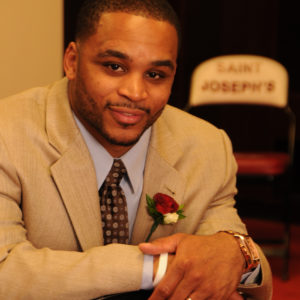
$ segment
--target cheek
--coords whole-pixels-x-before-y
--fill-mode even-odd
[[[150,97],[153,99],[150,104],[152,107],[153,111],[157,112],[158,111],[162,109],[167,103],[169,99],[171,91],[170,93],[170,90],[172,89],[168,88],[167,89],[161,90],[152,95],[154,97]]]
[[[110,95],[116,88],[115,83],[112,79],[107,76],[97,67],[97,68],[92,65],[88,64],[83,66],[80,70],[80,73],[81,77],[85,84],[85,88],[88,93],[89,93],[91,97],[98,100]]]
[[[105,80],[101,79],[93,78],[87,84],[87,88],[93,96],[95,98],[99,98],[105,97],[105,96],[110,94],[113,89],[113,88],[112,84]]]

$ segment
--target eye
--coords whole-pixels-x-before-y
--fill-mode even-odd
[[[120,72],[125,72],[125,68],[123,68],[120,64],[116,63],[106,62],[107,63],[103,63],[103,67],[104,66],[109,70],[113,72],[122,73]]]
[[[120,65],[116,64],[110,64],[109,66],[112,70],[117,71],[119,68],[120,70]]]
[[[148,72],[147,76],[152,79],[156,80],[161,79],[165,77],[164,74],[160,73],[162,72],[150,71],[152,72]]]

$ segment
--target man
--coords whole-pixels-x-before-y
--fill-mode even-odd
[[[161,277],[150,299],[242,299],[237,290],[255,299],[271,299],[271,279],[269,267],[261,251],[259,264],[246,264],[244,256],[251,260],[247,246],[240,248],[235,237],[228,230],[234,231],[237,238],[246,231],[234,208],[236,165],[233,158],[230,142],[224,132],[199,119],[166,105],[175,75],[179,36],[176,16],[165,0],[109,0],[90,0],[85,3],[79,16],[76,39],[67,48],[64,59],[65,79],[47,87],[34,89],[0,101],[0,296],[5,299],[90,299],[113,294],[152,288],[152,280]],[[113,243],[104,245],[105,211],[100,205],[98,191],[105,183],[114,158],[121,158],[128,172],[121,182],[127,200],[130,244]],[[160,225],[151,237],[152,243],[144,243],[153,222],[147,211],[146,194],[153,196],[159,192],[168,195],[184,206],[185,218],[172,225]],[[166,255],[161,253],[169,253],[167,271],[160,270],[166,263]]]

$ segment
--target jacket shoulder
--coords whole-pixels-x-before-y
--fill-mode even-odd
[[[48,87],[35,87],[37,88],[32,88],[11,96],[5,97],[7,98],[0,99],[0,115],[2,120],[8,118],[10,119],[14,117],[18,117],[22,116],[22,118],[26,118],[27,113],[32,114],[36,108],[42,105],[44,99],[45,99],[49,89]]]
[[[203,138],[208,136],[212,137],[220,134],[220,129],[215,126],[207,121],[184,111],[169,105],[167,105],[161,117],[160,124],[163,127],[167,127],[170,132],[175,136],[180,137],[184,139],[193,139],[201,137]]]
[[[23,126],[29,122],[29,123],[33,120],[42,118],[44,120],[48,96],[55,87],[60,81],[58,81],[46,86],[40,87],[35,87],[7,97],[0,99],[0,124],[6,124],[6,126],[12,125],[13,127],[18,125]]]

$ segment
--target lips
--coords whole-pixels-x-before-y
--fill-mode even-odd
[[[140,122],[141,120],[145,114],[145,112],[139,109],[133,109],[125,107],[118,107],[110,106],[109,108],[112,114],[112,115],[116,122],[122,125],[134,125]]]

